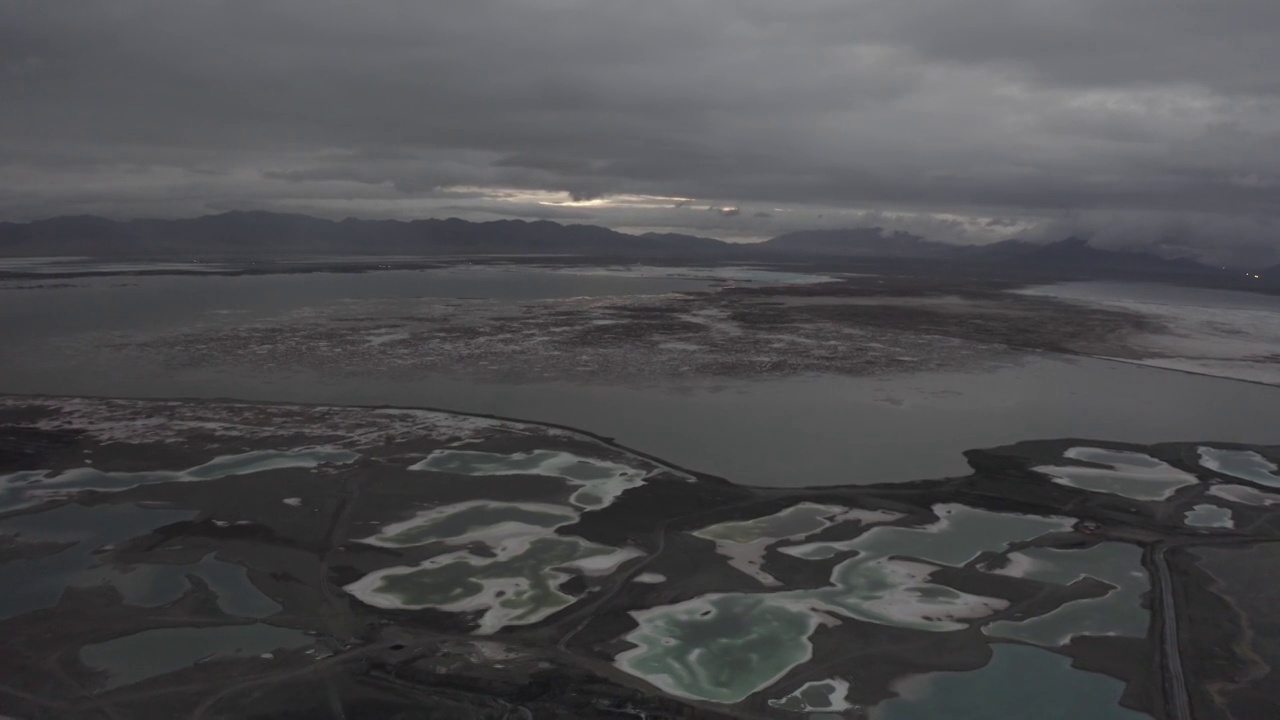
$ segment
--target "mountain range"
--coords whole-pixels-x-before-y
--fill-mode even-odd
[[[654,255],[687,256],[720,253],[726,244],[712,239],[672,234],[629,235],[597,226],[511,220],[477,223],[456,219],[430,219],[409,221],[349,219],[334,221],[304,215],[238,211],[187,219],[166,220],[152,219],[117,221],[91,216],[65,216],[25,223],[0,223],[0,256],[167,257],[284,257],[300,255],[364,255],[547,254]]]
[[[1212,271],[1190,259],[1166,259],[1149,253],[1095,248],[1083,239],[1071,238],[1047,244],[1013,240],[980,246],[965,246],[934,241],[902,232],[888,232],[879,227],[793,232],[760,243],[744,244],[682,234],[628,234],[593,225],[564,225],[548,221],[503,220],[477,223],[458,219],[429,219],[409,221],[349,219],[334,221],[304,215],[238,211],[187,219],[147,219],[119,221],[92,216],[66,216],[24,223],[0,223],[0,257],[189,258],[282,258],[307,255],[379,256],[516,255],[570,255],[632,259],[689,259],[732,260],[795,259],[935,261],[1016,269],[1083,273],[1150,272],[1183,274]]]

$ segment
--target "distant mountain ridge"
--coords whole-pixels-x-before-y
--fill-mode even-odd
[[[237,211],[188,219],[115,221],[93,216],[67,216],[25,223],[0,223],[0,256],[83,256],[137,257],[280,256],[338,254],[365,255],[538,254],[670,255],[717,255],[731,245],[713,239],[673,234],[629,235],[598,226],[561,224],[545,221],[502,220],[478,223],[455,219],[430,219],[409,221],[345,219],[337,222],[305,215]]]
[[[816,255],[913,258],[939,257],[963,252],[962,246],[929,240],[906,232],[890,232],[878,227],[848,229],[800,231],[784,234],[761,243],[758,248],[771,252],[811,254]]]
[[[1149,253],[1095,248],[1084,239],[1072,238],[1047,244],[1010,240],[983,246],[964,246],[934,241],[904,232],[890,232],[879,227],[791,232],[758,244],[738,244],[702,237],[670,233],[628,234],[594,225],[564,225],[549,221],[502,220],[477,223],[454,218],[405,221],[348,219],[336,221],[303,215],[253,211],[236,211],[190,219],[117,221],[93,216],[66,216],[24,223],[0,223],[0,257],[81,256],[104,258],[279,258],[304,255],[407,256],[483,255],[580,255],[626,259],[665,258],[721,260],[816,259],[876,259],[939,261],[1023,271],[1052,271],[1066,273],[1145,272],[1186,273],[1210,270],[1190,259],[1168,260]]]
[[[900,231],[891,232],[878,227],[842,230],[820,230],[789,233],[761,243],[758,247],[768,252],[853,258],[886,258],[953,261],[957,263],[999,267],[1024,271],[1050,270],[1068,273],[1162,272],[1167,273],[1207,272],[1211,270],[1190,258],[1167,259],[1147,252],[1095,248],[1085,239],[1073,237],[1051,243],[1037,243],[1019,239],[1012,239],[986,245],[967,246],[934,241]]]

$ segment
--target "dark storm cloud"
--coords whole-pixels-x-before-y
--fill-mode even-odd
[[[561,216],[550,200],[589,203],[595,221],[631,227],[672,227],[744,237],[881,216],[887,227],[928,228],[942,239],[970,242],[1071,231],[1116,243],[1155,243],[1214,255],[1267,256],[1275,252],[1280,183],[1280,4],[1272,0],[1078,0],[789,0],[469,0],[465,2],[294,0],[19,0],[0,4],[0,214],[14,219],[72,211],[124,215],[190,214],[237,206],[372,216],[445,214]],[[742,206],[747,213],[692,212]],[[478,199],[458,206],[458,193]]]

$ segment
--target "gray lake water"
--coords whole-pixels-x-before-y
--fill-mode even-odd
[[[248,312],[250,317],[356,299],[393,298],[492,298],[502,300],[521,300],[633,294],[656,294],[707,289],[708,281],[669,277],[634,277],[611,274],[582,274],[495,268],[414,271],[394,270],[366,273],[316,273],[202,277],[180,276],[123,276],[37,280],[0,281],[0,325],[9,343],[75,332],[111,330],[125,331],[178,326],[207,313]]]
[[[1276,443],[1280,438],[1280,388],[1105,361],[1039,354],[1014,367],[980,371],[934,372],[868,377],[818,376],[746,381],[690,377],[652,387],[569,383],[497,384],[440,376],[410,380],[269,373],[243,368],[167,371],[141,363],[112,363],[110,355],[88,347],[82,357],[52,361],[23,350],[43,338],[108,328],[126,333],[186,323],[230,309],[267,313],[364,297],[453,296],[510,298],[561,297],[589,294],[646,294],[707,287],[707,282],[684,279],[484,269],[480,270],[187,278],[100,278],[70,281],[87,287],[32,290],[0,289],[0,322],[10,334],[0,350],[0,392],[153,397],[221,397],[283,401],[424,406],[558,423],[593,431],[674,463],[750,485],[794,487],[902,481],[967,473],[962,451],[1032,439],[1069,437],[1145,443],[1172,441]],[[110,287],[119,282],[138,283],[135,287]]]

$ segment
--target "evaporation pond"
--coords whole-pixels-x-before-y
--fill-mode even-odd
[[[869,524],[898,518],[898,514],[803,502],[770,515],[747,520],[724,522],[693,532],[694,536],[715,541],[719,554],[729,557],[731,565],[768,586],[778,586],[779,582],[761,569],[766,550],[777,541],[801,539],[841,521],[852,520]]]
[[[1064,458],[1103,467],[1069,466],[1040,466],[1032,469],[1048,476],[1055,483],[1084,490],[1112,494],[1140,501],[1166,501],[1181,487],[1200,482],[1195,476],[1142,453],[1087,447],[1074,447],[1064,453]]]
[[[849,541],[814,544],[832,547],[842,552],[857,551],[869,556],[905,556],[953,566],[963,565],[984,551],[1001,551],[1011,542],[1032,539],[1051,532],[1069,530],[1075,522],[1072,518],[1057,516],[1037,516],[994,512],[957,504],[938,504],[932,509],[940,520],[922,527],[876,527]]]
[[[1093,578],[1114,587],[1103,596],[1072,601],[1046,614],[1019,621],[1003,620],[988,625],[984,630],[990,636],[1022,640],[1046,647],[1059,647],[1077,635],[1109,635],[1141,638],[1146,636],[1149,622],[1149,612],[1142,606],[1143,596],[1150,588],[1149,577],[1142,564],[1142,550],[1138,546],[1105,541],[1087,549],[1073,550],[1033,548],[1008,554],[1010,563],[995,573],[1055,584],[1068,585],[1085,578]]]
[[[1186,525],[1193,527],[1230,529],[1234,528],[1231,510],[1211,504],[1197,504],[1192,510],[1185,512],[1184,521]]]
[[[264,594],[250,580],[245,566],[220,560],[211,552],[197,563],[182,565],[147,564],[127,565],[123,569],[99,568],[87,574],[88,579],[97,578],[110,583],[120,591],[126,604],[148,607],[157,607],[178,599],[192,587],[187,575],[199,576],[216,595],[219,608],[226,614],[239,617],[264,618],[282,611],[282,607]]]
[[[156,528],[192,518],[197,514],[189,510],[145,509],[130,505],[86,507],[75,504],[68,504],[45,512],[8,518],[0,522],[0,535],[17,535],[21,541],[63,543],[70,545],[65,550],[41,557],[14,560],[0,565],[0,618],[4,619],[55,605],[67,587],[101,584],[111,579],[94,573],[97,562],[95,553],[99,548],[148,534]]]
[[[1202,446],[1198,449],[1202,465],[1208,469],[1267,486],[1280,488],[1280,476],[1276,475],[1277,466],[1256,452],[1248,451],[1220,449]]]
[[[895,686],[901,696],[885,701],[875,708],[872,717],[881,720],[1150,720],[1148,715],[1121,707],[1118,703],[1124,688],[1123,682],[1107,676],[1073,669],[1069,658],[1028,646],[998,644],[993,646],[993,659],[983,668],[969,672],[942,672],[913,677]]]
[[[335,448],[314,447],[285,451],[266,450],[218,457],[204,464],[180,471],[107,472],[91,467],[80,467],[57,473],[45,471],[25,471],[0,477],[0,512],[36,505],[46,498],[83,490],[106,492],[121,491],[142,485],[172,482],[193,482],[215,480],[227,477],[290,468],[313,468],[325,463],[348,464],[359,458],[359,454]]]
[[[587,575],[603,575],[612,572],[618,565],[643,554],[633,548],[619,549],[595,544],[579,538],[549,535],[513,538],[482,555],[461,551],[438,555],[415,567],[403,566],[378,570],[344,588],[366,604],[389,609],[414,609],[433,608],[451,612],[482,612],[478,633],[489,634],[509,625],[535,623],[572,604],[577,598],[560,589],[572,576],[570,570]]]
[[[507,455],[475,451],[439,450],[408,468],[415,471],[428,471],[477,476],[536,475],[560,478],[579,488],[570,498],[570,502],[579,507],[594,509],[606,507],[625,491],[642,484],[649,471],[601,459],[584,457],[566,452],[547,450],[537,450]]]
[[[1246,505],[1265,506],[1280,504],[1280,496],[1271,493],[1260,491],[1253,487],[1241,485],[1222,484],[1211,486],[1208,491],[1209,495],[1232,502]]]
[[[984,551],[1002,551],[1012,542],[1031,539],[1073,526],[1070,518],[996,513],[955,504],[938,504],[932,509],[939,519],[923,527],[876,527],[851,541],[844,550],[859,554],[833,567],[830,586],[753,594],[735,593],[712,594],[670,605],[630,612],[640,626],[623,638],[635,646],[615,657],[617,667],[674,695],[725,703],[738,702],[772,684],[813,655],[811,636],[818,626],[842,618],[933,632],[963,630],[966,621],[982,618],[1008,606],[1006,600],[969,594],[930,580],[940,565],[962,565]],[[904,560],[895,556],[916,557],[936,564]],[[755,537],[749,532],[739,537]]]
[[[580,512],[567,507],[548,504],[478,500],[444,506],[421,512],[413,518],[386,526],[375,536],[362,541],[370,544],[388,547],[400,547],[426,544],[441,541],[455,546],[483,540],[493,548],[514,537],[547,535],[556,528],[578,521]]]
[[[853,707],[846,698],[850,688],[848,681],[839,678],[807,683],[790,695],[781,699],[768,701],[770,706],[796,712],[844,711]]]
[[[191,666],[201,661],[253,657],[283,649],[294,649],[312,645],[315,639],[300,631],[261,624],[216,627],[155,629],[83,647],[80,653],[81,660],[90,668],[107,672],[108,678],[100,689],[107,690],[132,684]]]
[[[617,667],[674,695],[725,703],[737,702],[769,686],[812,657],[813,646],[810,637],[820,624],[828,624],[839,617],[934,632],[944,632],[964,629],[962,620],[980,618],[1007,607],[1007,601],[969,594],[929,581],[937,566],[880,557],[855,557],[834,567],[829,587],[752,594],[742,593],[713,594],[671,605],[630,612],[640,626],[623,638],[636,646],[615,657]]]

